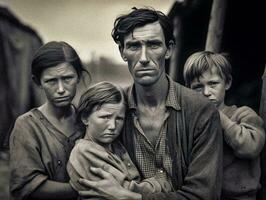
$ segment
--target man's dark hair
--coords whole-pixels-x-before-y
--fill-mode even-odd
[[[168,47],[169,43],[172,40],[174,43],[173,29],[172,25],[169,19],[166,15],[159,11],[149,8],[140,8],[138,9],[134,7],[132,12],[129,13],[118,17],[115,21],[114,23],[114,27],[112,31],[112,36],[115,42],[120,45],[120,47],[124,48],[124,37],[129,34],[132,33],[135,28],[144,26],[144,25],[158,21],[162,28],[164,33],[166,46]]]

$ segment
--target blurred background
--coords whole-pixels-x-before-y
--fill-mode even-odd
[[[88,71],[91,73],[91,77],[86,77],[80,84],[78,94],[74,101],[75,103],[82,92],[88,85],[104,80],[110,81],[123,86],[130,84],[131,80],[125,63],[121,60],[117,45],[112,41],[111,33],[115,18],[121,14],[128,13],[132,7],[140,7],[147,6],[160,10],[169,16],[174,26],[174,33],[176,41],[175,53],[167,63],[167,72],[175,80],[183,84],[182,76],[184,63],[188,56],[196,51],[207,50],[226,53],[233,67],[233,84],[226,98],[227,104],[247,105],[258,111],[266,102],[260,102],[261,96],[266,95],[262,91],[262,78],[265,66],[266,53],[265,32],[263,28],[265,24],[265,1],[261,0],[247,1],[236,0],[232,1],[222,0],[85,0],[0,0],[0,122],[0,199],[8,199],[8,145],[9,135],[16,118],[30,109],[41,104],[44,100],[42,93],[31,81],[30,68],[31,60],[34,53],[42,44],[52,40],[65,41],[70,44],[76,49]]]

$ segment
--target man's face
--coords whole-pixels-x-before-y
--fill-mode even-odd
[[[121,50],[121,55],[124,60],[128,62],[129,70],[135,82],[136,83],[144,86],[148,86],[152,85],[158,81],[161,75],[165,73],[165,59],[167,59],[171,56],[172,50],[172,42],[169,48],[165,45],[165,39],[163,31],[159,22],[154,22],[134,29],[132,33],[128,34],[124,39],[124,46]]]
[[[69,106],[76,93],[76,89],[78,82],[78,75],[76,71],[73,66],[67,63],[57,64],[56,66],[45,69],[42,73],[40,79],[41,88],[43,89],[46,95],[47,99],[47,101],[56,107],[60,107]]]
[[[225,91],[229,89],[231,84],[231,80],[229,83],[226,83],[224,79],[219,75],[218,70],[216,67],[211,67],[211,68],[204,72],[199,78],[195,78],[191,83],[191,89],[195,90],[197,92],[202,94],[210,100],[218,109],[223,107],[224,105]]]

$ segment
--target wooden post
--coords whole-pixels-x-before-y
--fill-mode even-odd
[[[179,61],[181,45],[181,20],[179,16],[175,16],[173,21],[174,33],[175,40],[176,44],[174,48],[173,53],[171,57],[169,69],[169,74],[172,79],[176,81],[179,81],[180,79],[180,66]]]
[[[227,0],[213,0],[212,7],[209,24],[207,38],[205,49],[206,50],[216,52],[220,52],[222,39],[223,29],[224,25],[225,15]]]

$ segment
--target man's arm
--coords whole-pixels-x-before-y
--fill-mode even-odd
[[[118,181],[109,173],[100,168],[92,168],[94,167],[90,168],[91,172],[98,176],[102,178],[102,180],[98,181],[91,181],[84,179],[80,179],[79,182],[82,185],[88,188],[89,189],[86,191],[79,191],[79,195],[84,198],[97,197],[103,197],[109,200],[142,200],[142,195],[137,193],[132,192],[122,187]],[[89,190],[90,187],[91,190]]]
[[[231,119],[226,116],[222,111],[219,111],[221,120],[221,124],[224,131],[224,137],[227,144],[231,146],[234,151],[235,155],[240,158],[244,158],[253,159],[258,157],[263,147],[265,140],[265,135],[263,127],[263,122],[261,118],[249,107],[244,106],[237,109],[231,118]]]

